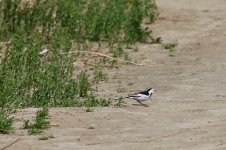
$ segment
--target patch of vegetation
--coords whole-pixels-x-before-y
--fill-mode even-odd
[[[154,21],[158,14],[156,5],[154,0],[55,0],[57,1],[41,0],[26,1],[20,0],[4,0],[0,2],[0,41],[1,47],[0,56],[0,108],[5,109],[10,108],[43,107],[47,106],[52,107],[56,107],[60,106],[67,107],[106,107],[111,105],[111,99],[101,99],[96,96],[91,89],[92,84],[87,67],[81,70],[77,70],[74,65],[77,60],[84,57],[79,53],[75,55],[70,53],[72,49],[78,51],[90,51],[96,43],[108,45],[107,48],[114,58],[121,57],[126,60],[130,59],[128,53],[124,51],[123,46],[134,44],[135,42],[153,40],[150,29],[142,27],[142,22],[144,18],[149,18],[150,23]],[[29,120],[25,121],[24,127],[29,130],[29,134],[39,134],[44,129],[49,128],[49,123],[46,119],[48,112],[48,108],[44,108],[37,112],[35,123],[31,124]],[[13,118],[9,117],[6,113],[0,112],[0,130],[6,132],[12,129]],[[107,77],[98,65],[94,73],[94,84],[107,79]],[[118,63],[116,59],[103,59],[103,63],[110,64],[111,67],[115,67]],[[48,50],[44,57],[39,54],[43,49],[45,46]],[[81,72],[78,76],[74,76],[75,72]],[[158,42],[158,38],[154,41]],[[87,59],[92,61],[92,58]]]
[[[156,18],[157,14],[157,9],[154,0],[91,0],[83,1],[71,0],[65,1],[61,0],[55,1],[45,1],[36,0],[31,2],[27,1],[15,0],[17,1],[2,1],[0,9],[0,37],[1,41],[9,41],[6,49],[2,49],[0,53],[2,56],[0,66],[0,107],[7,107],[12,104],[16,107],[41,107],[46,105],[51,106],[81,106],[80,100],[89,97],[89,93],[91,89],[91,84],[88,73],[84,69],[76,79],[72,73],[76,71],[73,64],[78,56],[66,55],[61,54],[67,52],[72,49],[83,50],[89,50],[92,46],[92,42],[97,42],[106,41],[109,45],[113,57],[124,57],[124,59],[129,60],[129,54],[123,50],[123,45],[145,40],[151,37],[150,32],[147,28],[141,27],[142,20],[147,16],[152,23]],[[94,71],[95,77],[94,81],[97,82],[107,79],[106,75],[99,69]],[[44,58],[39,56],[42,47],[48,45],[48,52]],[[117,60],[111,60],[107,62],[113,67],[118,63]]]
[[[108,80],[107,74],[105,72],[104,74],[100,67],[95,67],[94,73],[94,77],[93,82],[95,83],[99,83],[100,81],[104,81]]]
[[[158,38],[152,38],[152,42],[150,43],[157,44],[162,43],[162,38],[160,37],[156,37]]]
[[[91,84],[89,80],[89,74],[88,76],[87,71],[83,71],[79,74],[78,78],[79,80],[78,84],[78,88],[79,96],[82,97],[87,97],[88,95],[88,91],[90,90],[91,86]]]
[[[50,135],[44,135],[38,138],[38,140],[48,140],[50,138],[55,138],[52,134]]]
[[[169,50],[169,57],[176,57],[175,53],[174,52],[174,48],[179,44],[177,43],[166,43],[165,45],[164,43],[164,48]]]
[[[11,133],[9,132],[13,130],[12,123],[13,125],[13,117],[10,117],[11,111],[9,110],[1,110],[0,113],[0,133],[6,134]]]
[[[121,98],[118,98],[116,103],[113,105],[116,107],[126,107],[127,106],[125,101],[124,101],[123,97],[119,97]]]
[[[44,129],[46,129],[50,127],[50,122],[46,120],[48,116],[48,109],[49,108],[45,107],[44,108],[38,111],[37,110],[36,116],[35,123],[31,124],[29,120],[26,120],[24,123],[24,129],[28,129],[29,136],[30,135],[34,135],[42,133]]]
[[[39,138],[37,139],[39,140],[48,140],[50,138],[47,136],[43,136]]]
[[[86,112],[94,112],[92,111],[94,110],[89,107],[87,107]]]
[[[164,43],[164,48],[167,49],[171,50],[177,46],[179,44],[175,43],[166,43],[165,45]]]
[[[6,107],[13,104],[16,107],[41,107],[46,105],[55,106],[59,106],[63,105],[62,101],[70,99],[74,99],[77,92],[77,81],[72,78],[73,66],[73,61],[72,57],[61,56],[58,45],[60,45],[59,41],[54,41],[53,44],[52,54],[47,54],[47,57],[42,58],[39,56],[39,52],[43,43],[46,40],[40,35],[34,35],[24,38],[26,34],[25,31],[20,29],[16,31],[16,32],[11,39],[10,46],[10,51],[6,52],[4,57],[0,65],[1,72],[0,73],[0,107]]]
[[[112,49],[111,53],[113,54],[113,58],[114,56],[115,58],[123,56],[124,52],[125,53],[121,45],[118,45],[118,47]]]
[[[90,107],[106,107],[110,106],[112,102],[111,101],[110,99],[106,99],[108,100],[100,98],[96,98],[96,96],[91,93],[87,99],[83,101],[80,101],[79,106],[84,106],[89,108]]]
[[[3,15],[1,15],[0,27],[2,27],[2,38],[6,37],[8,38],[16,31],[18,27],[22,28],[27,31],[28,36],[29,35],[37,31],[47,35],[50,35],[57,30],[62,27],[71,38],[77,41],[81,41],[88,40],[93,41],[106,40],[110,42],[123,41],[131,43],[144,39],[149,36],[149,31],[141,26],[143,18],[147,17],[151,23],[155,20],[158,14],[156,5],[154,0],[85,0],[87,1],[69,0],[65,1],[63,0],[51,1],[43,0],[45,1],[36,0],[32,2],[23,2],[23,6],[20,0],[14,1],[2,1],[0,10]]]

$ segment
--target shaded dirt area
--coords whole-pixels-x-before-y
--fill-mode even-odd
[[[145,107],[137,106],[135,101],[126,100],[128,105],[126,108],[95,108],[93,112],[85,112],[84,109],[72,108],[56,108],[50,110],[51,120],[52,127],[45,132],[45,134],[52,134],[55,138],[44,141],[37,140],[39,136],[28,136],[27,131],[22,129],[23,125],[23,119],[27,119],[35,116],[35,109],[18,110],[16,116],[15,133],[8,135],[0,135],[0,149],[18,139],[18,141],[6,149],[13,150],[23,150],[27,149],[36,150],[42,149],[49,150],[69,150],[80,149],[99,150],[104,149],[108,150],[141,149],[164,150],[226,150],[226,58],[226,0],[157,0],[160,14],[159,18],[155,24],[150,25],[155,35],[161,36],[165,43],[171,43],[176,42],[178,45],[173,53],[175,57],[169,56],[170,52],[166,50],[160,45],[138,44],[139,51],[131,54],[132,59],[146,65],[142,66],[124,65],[117,70],[113,70],[109,71],[109,82],[101,84],[99,90],[100,96],[116,98],[114,97],[125,96],[129,93],[147,88],[151,86],[157,90],[151,101],[146,102],[150,107]]]

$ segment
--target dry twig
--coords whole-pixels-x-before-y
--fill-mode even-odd
[[[97,52],[83,51],[69,51],[71,52],[61,53],[63,55],[71,54],[80,53],[80,52],[83,53],[88,53],[100,56],[110,58],[108,59],[116,60],[120,62],[123,62],[133,64],[139,66],[144,66],[144,64],[140,64],[133,62],[120,59],[115,58],[105,54]]]

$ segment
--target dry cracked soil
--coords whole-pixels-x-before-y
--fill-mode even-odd
[[[18,110],[16,115],[15,132],[8,135],[0,135],[0,150],[6,149],[11,150],[83,150],[123,150],[127,149],[132,150],[220,150],[226,150],[226,42],[226,0],[156,0],[160,14],[158,19],[151,27],[154,35],[162,37],[164,43],[178,43],[178,45],[173,51],[165,50],[162,45],[156,44],[137,44],[139,51],[131,54],[132,60],[145,64],[145,66],[123,65],[117,70],[111,70],[108,72],[109,76],[109,82],[100,84],[99,96],[112,97],[126,96],[129,93],[136,91],[142,90],[151,86],[158,90],[153,96],[151,101],[147,101],[148,107],[143,107],[131,100],[126,100],[128,106],[124,108],[94,108],[94,112],[86,112],[80,108],[55,108],[50,110],[50,114],[51,128],[45,131],[46,136],[51,134],[55,137],[45,141],[38,140],[38,136],[28,136],[26,130],[22,129],[24,120],[35,116],[36,109],[31,108],[22,110]]]

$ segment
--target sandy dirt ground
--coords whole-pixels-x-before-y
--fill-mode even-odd
[[[146,64],[145,66],[123,65],[118,70],[109,70],[109,82],[100,84],[99,91],[100,96],[116,98],[114,97],[125,96],[129,93],[145,89],[151,86],[158,90],[153,96],[151,101],[146,102],[150,107],[143,107],[131,100],[126,100],[128,106],[125,108],[94,108],[94,112],[87,112],[80,108],[55,108],[50,110],[50,119],[52,127],[44,132],[45,136],[51,134],[55,137],[46,141],[37,140],[41,136],[28,136],[26,130],[22,129],[24,119],[34,118],[36,109],[32,109],[18,110],[16,115],[15,132],[8,135],[0,135],[0,150],[12,142],[13,144],[5,149],[10,150],[78,150],[123,150],[127,149],[132,150],[219,150],[226,150],[226,37],[226,0],[156,0],[159,8],[160,17],[151,27],[154,32],[154,35],[162,37],[164,43],[171,43],[176,42],[178,45],[173,52],[166,50],[160,45],[138,44],[139,51],[131,54],[132,59],[138,62]],[[169,56],[172,53],[176,56]]]

